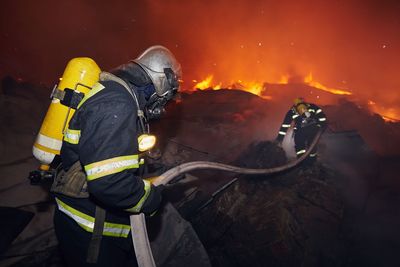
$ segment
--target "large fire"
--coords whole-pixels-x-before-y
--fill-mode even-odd
[[[195,84],[192,88],[192,90],[203,90],[207,89],[212,90],[217,90],[222,88],[231,89],[237,89],[249,92],[256,95],[263,97],[262,92],[264,88],[265,83],[254,81],[247,82],[241,80],[233,81],[228,85],[222,85],[222,82],[214,83],[213,80],[213,75],[209,75],[201,81],[193,80]],[[313,87],[333,94],[342,95],[352,95],[351,91],[347,91],[342,89],[330,88],[318,82],[313,80],[312,72],[303,79],[304,83]],[[280,84],[289,84],[289,75],[282,75],[279,81],[273,83]]]
[[[199,81],[195,80],[191,81],[195,84],[187,91],[204,90],[208,90],[231,89],[242,90],[259,96],[265,99],[271,99],[273,96],[268,96],[264,94],[266,84],[290,84],[290,79],[289,75],[281,75],[281,77],[278,81],[272,82],[247,81],[239,80],[232,81],[228,84],[224,84],[221,82],[214,82],[214,76],[211,74],[204,79]],[[329,93],[335,95],[350,96],[354,94],[348,90],[328,87],[319,82],[314,80],[311,71],[308,75],[303,78],[303,83],[312,87]],[[388,109],[377,104],[373,101],[369,100],[367,104],[368,108],[374,113],[379,114],[385,121],[390,122],[396,122],[400,121],[398,118],[398,113],[393,109]]]
[[[263,95],[262,92],[264,88],[264,83],[252,81],[249,82],[240,80],[232,81],[229,85],[225,85],[221,82],[214,83],[213,80],[213,75],[208,75],[206,78],[199,82],[196,80],[192,80],[195,84],[192,88],[192,90],[218,90],[222,88],[227,89],[234,89],[246,91],[259,96],[266,99],[268,99],[271,97]]]

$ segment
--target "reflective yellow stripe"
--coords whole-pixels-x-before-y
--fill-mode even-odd
[[[284,128],[288,128],[292,125],[288,124],[282,124],[282,127]]]
[[[80,135],[81,131],[79,130],[75,130],[67,129],[64,135],[64,141],[65,141],[72,144],[77,144],[79,143]]]
[[[126,211],[138,213],[141,209],[145,201],[148,197],[151,189],[151,182],[144,180],[143,179],[144,184],[144,188],[145,192],[143,196],[134,207],[127,209],[126,210]]]
[[[326,121],[326,118],[319,118],[319,121]]]
[[[79,104],[77,108],[78,110],[82,105],[82,104],[88,100],[91,97],[97,93],[105,88],[104,86],[99,83],[96,83],[88,93],[86,93],[84,97]]]
[[[306,150],[302,149],[304,150],[301,150],[295,153],[298,154],[296,155],[302,154],[306,152]]]
[[[64,213],[75,221],[80,226],[85,230],[92,233],[94,226],[95,218],[85,214],[69,206],[57,198],[56,200],[59,210]],[[103,235],[107,236],[122,237],[127,237],[129,233],[130,229],[130,225],[120,224],[105,222],[104,224]]]
[[[279,134],[282,135],[286,135],[286,132],[280,131],[279,130]]]
[[[292,119],[294,119],[298,117],[300,115],[296,114],[292,116]]]
[[[138,155],[131,155],[129,156],[125,156],[117,157],[97,162],[84,166],[87,176],[88,181],[89,181],[108,175],[120,172],[127,169],[139,168]]]
[[[316,112],[317,115],[319,113],[323,111],[320,109],[319,108]]]
[[[317,156],[317,153],[311,153],[310,152],[309,157],[313,157]]]

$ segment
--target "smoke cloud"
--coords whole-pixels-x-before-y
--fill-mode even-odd
[[[133,58],[150,45],[161,44],[171,49],[182,63],[184,74],[184,87],[189,88],[193,86],[192,79],[200,80],[212,73],[216,82],[229,83],[240,80],[276,83],[284,75],[304,77],[311,72],[315,80],[329,87],[346,89],[365,100],[372,100],[388,109],[392,108],[393,114],[400,118],[400,80],[397,73],[400,68],[400,36],[398,32],[400,25],[400,5],[399,1],[357,0],[317,1],[313,0],[287,1],[258,0],[254,1],[230,1],[226,0],[204,1],[111,1],[77,0],[60,2],[47,0],[37,1],[5,0],[0,11],[0,76],[11,74],[19,78],[52,85],[62,73],[69,59],[79,56],[90,56],[104,69],[110,69]]]

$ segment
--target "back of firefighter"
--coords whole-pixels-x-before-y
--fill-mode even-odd
[[[306,152],[309,145],[313,142],[314,138],[320,129],[324,130],[327,125],[327,118],[321,108],[314,104],[305,102],[304,98],[296,98],[293,105],[286,114],[280,128],[278,135],[276,139],[279,144],[281,144],[287,133],[289,128],[293,126],[295,149],[297,158],[301,157]],[[311,151],[307,160],[308,163],[313,163],[317,157],[317,149],[315,145],[313,151]]]
[[[143,163],[139,150],[138,138],[149,130],[148,121],[159,118],[163,112],[165,104],[176,94],[179,86],[178,80],[181,75],[180,65],[169,50],[161,46],[153,46],[146,50],[136,59],[118,67],[109,73],[105,72],[100,74],[100,80],[82,100],[70,122],[64,137],[61,153],[62,169],[55,179],[53,188],[61,187],[61,190],[53,189],[57,205],[54,218],[55,230],[62,254],[68,266],[136,266],[137,264],[131,237],[129,218],[130,214],[142,212],[149,216],[156,211],[161,201],[161,187],[154,186],[140,177],[140,168]],[[65,190],[64,183],[69,185],[73,190]]]

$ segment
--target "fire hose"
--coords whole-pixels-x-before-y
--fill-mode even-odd
[[[319,130],[310,146],[302,156],[284,165],[276,167],[264,169],[255,169],[245,168],[213,162],[203,161],[195,161],[182,164],[170,169],[162,174],[153,181],[153,185],[155,186],[168,184],[173,178],[190,171],[202,169],[211,169],[232,172],[241,174],[264,175],[268,175],[284,171],[292,168],[302,162],[306,158],[307,158],[313,149],[317,144],[322,134],[323,130]],[[130,222],[132,233],[132,237],[137,260],[139,267],[156,267],[146,229],[145,217],[143,213],[130,215]]]

